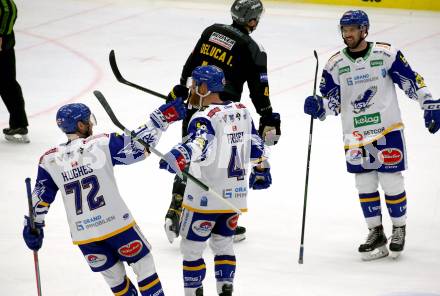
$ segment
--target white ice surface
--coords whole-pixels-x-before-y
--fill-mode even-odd
[[[407,246],[403,255],[398,261],[387,258],[373,262],[362,262],[357,251],[358,244],[363,242],[367,233],[352,175],[346,173],[342,147],[340,119],[331,117],[324,122],[315,122],[307,214],[304,265],[297,264],[300,239],[309,120],[302,112],[304,97],[312,93],[314,69],[313,48],[319,52],[321,70],[327,59],[343,46],[337,27],[339,16],[349,8],[282,4],[274,2],[266,4],[266,11],[257,30],[252,36],[263,44],[268,53],[271,99],[275,110],[281,112],[283,135],[279,144],[272,149],[273,185],[268,191],[251,192],[249,199],[249,212],[240,219],[240,224],[248,227],[247,240],[236,245],[237,263],[235,295],[367,296],[417,296],[440,295],[440,134],[432,135],[427,132],[419,105],[398,92],[405,125],[410,169],[405,173],[408,202]],[[90,106],[98,118],[97,132],[116,130],[92,94],[93,89],[100,89],[107,97],[122,122],[132,129],[142,123],[148,113],[161,103],[159,99],[118,83],[113,77],[108,62],[108,51],[115,49],[121,71],[126,78],[165,94],[178,82],[182,66],[203,29],[214,22],[230,23],[229,1],[197,1],[47,0],[31,1],[17,0],[19,15],[15,29],[16,35],[17,74],[25,96],[30,123],[31,145],[14,145],[0,139],[1,184],[0,189],[0,295],[36,295],[32,254],[26,247],[21,237],[23,216],[27,211],[24,178],[30,175],[34,180],[40,155],[65,139],[56,126],[54,118],[57,107],[68,102],[83,102]],[[158,169],[158,158],[153,156],[143,163],[116,169],[118,183],[123,196],[141,228],[153,246],[153,254],[166,295],[183,295],[179,244],[169,245],[162,228],[163,218],[169,203],[173,175]],[[46,220],[44,245],[39,253],[43,295],[112,295],[101,276],[90,271],[79,250],[71,242],[62,202],[58,198],[51,208]],[[385,41],[401,48],[414,69],[422,73],[434,96],[440,96],[440,13],[366,9],[371,19],[370,40]],[[180,126],[175,124],[164,136],[158,148],[165,152],[179,140]],[[206,260],[208,269],[205,281],[205,295],[215,295],[212,255],[207,249]],[[8,115],[4,105],[0,103],[0,128],[7,127]],[[388,236],[391,228],[387,212],[383,218]],[[251,106],[250,100],[244,95],[244,102]]]

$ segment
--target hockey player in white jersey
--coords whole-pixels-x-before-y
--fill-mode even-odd
[[[219,94],[224,88],[224,75],[221,69],[214,66],[200,66],[193,69],[190,105],[198,110],[191,118],[188,128],[188,140],[174,147],[164,158],[168,161],[161,160],[160,167],[178,173],[190,165],[189,171],[243,212],[247,211],[248,182],[247,177],[251,162],[254,163],[248,185],[254,189],[264,189],[271,185],[270,166],[262,167],[261,163],[266,157],[266,149],[263,141],[255,130],[250,113],[242,103],[221,100]],[[237,225],[238,215],[230,208],[208,192],[202,190],[189,179],[184,194],[180,229],[181,241],[180,249],[183,256],[183,277],[186,296],[203,296],[203,282],[206,272],[206,268],[203,255],[207,240],[210,239],[210,246],[214,253],[215,274],[218,294],[224,296],[232,295],[236,261],[233,248],[233,235]]]
[[[142,296],[157,296],[164,295],[160,281],[156,272],[150,245],[141,232],[119,193],[114,174],[114,166],[134,163],[145,159],[149,154],[148,150],[128,136],[114,133],[93,135],[94,117],[87,105],[76,103],[62,106],[57,112],[56,119],[59,128],[67,135],[68,141],[46,152],[40,159],[35,188],[32,195],[34,217],[38,232],[33,234],[28,225],[29,217],[26,218],[23,236],[28,247],[33,250],[37,250],[42,246],[44,221],[46,215],[59,189],[64,203],[73,243],[78,245],[92,271],[101,273],[115,295],[133,296],[138,294],[137,289],[126,275],[123,260],[130,265],[137,276],[137,283]],[[157,144],[163,131],[173,122],[184,118],[186,111],[181,99],[162,105],[151,114],[146,124],[135,130],[135,135],[153,147]]]
[[[395,258],[404,250],[406,230],[406,213],[407,201],[402,173],[407,167],[403,126],[395,88],[396,83],[408,97],[418,102],[424,111],[425,125],[432,134],[440,129],[440,100],[432,97],[421,75],[413,71],[401,51],[389,44],[381,42],[369,42],[365,41],[369,28],[369,18],[363,10],[347,11],[340,20],[341,33],[347,47],[330,58],[323,71],[320,90],[323,97],[308,97],[305,102],[304,112],[322,120],[329,114],[341,115],[348,173],[355,173],[355,180],[363,213],[369,229],[369,233],[366,242],[358,247],[364,261],[388,256],[389,252],[387,248],[387,238],[383,230],[380,197],[378,186],[380,184],[385,194],[385,201],[393,226],[389,248]]]

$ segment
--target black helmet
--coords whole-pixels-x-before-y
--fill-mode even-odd
[[[261,0],[235,0],[231,8],[231,13],[233,21],[242,26],[246,25],[250,20],[255,19],[258,21],[264,9]]]

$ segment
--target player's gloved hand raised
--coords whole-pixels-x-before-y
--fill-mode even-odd
[[[169,103],[164,104],[150,114],[150,118],[156,127],[164,131],[168,128],[169,124],[170,124],[176,121],[181,120],[186,117],[186,107],[183,103],[183,100],[180,98],[178,98]]]
[[[325,110],[323,106],[323,100],[321,96],[316,95],[316,99],[314,96],[310,96],[306,98],[304,105],[304,111],[305,113],[310,115],[315,119],[319,118],[321,121],[325,119],[326,113],[325,115]]]
[[[265,168],[253,167],[251,173],[249,181],[249,187],[255,190],[265,189],[269,187],[272,183],[272,178],[270,172],[270,168]]]
[[[168,172],[180,174],[187,166],[191,160],[192,153],[190,148],[185,144],[181,144],[176,146],[170,151],[164,155],[164,158],[160,160],[159,165],[160,169],[164,169],[170,171]]]
[[[176,84],[167,96],[166,101],[168,103],[173,101],[177,99],[178,98],[182,98],[183,102],[184,101],[188,98],[189,93],[189,89],[185,86],[178,84],[177,86]]]
[[[36,230],[32,231],[30,225],[30,220],[28,216],[25,216],[25,225],[23,231],[23,237],[25,242],[29,249],[36,251],[37,251],[41,248],[43,241],[44,235],[43,226],[44,228],[44,223],[35,223],[35,229]]]
[[[423,107],[424,110],[425,127],[428,128],[429,132],[433,134],[437,132],[440,128],[440,99],[436,100],[428,100],[424,102]]]
[[[281,126],[280,114],[278,113],[270,113],[272,114],[262,116],[260,119],[259,124],[259,133],[262,138],[265,142],[266,145],[276,145],[281,135],[280,124]]]

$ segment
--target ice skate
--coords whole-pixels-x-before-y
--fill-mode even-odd
[[[245,238],[246,240],[246,228],[241,226],[237,226],[234,233],[233,240],[236,243],[244,240]]]
[[[391,242],[389,246],[389,248],[391,252],[391,257],[395,259],[398,258],[404,249],[406,232],[406,225],[399,227],[393,226],[393,230],[391,238]]]
[[[24,128],[7,128],[3,129],[3,132],[5,136],[5,139],[11,142],[18,143],[30,143],[30,141],[28,137],[28,131],[26,127],[22,127]]]
[[[383,226],[381,225],[370,229],[367,239],[365,243],[360,245],[358,249],[362,256],[362,260],[369,261],[385,257],[389,255],[387,247],[387,239],[383,230]]]
[[[233,285],[231,284],[224,284],[222,287],[222,292],[218,295],[221,296],[232,296],[233,289]]]

